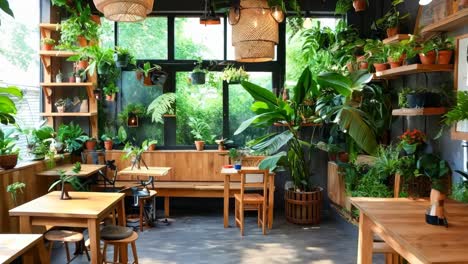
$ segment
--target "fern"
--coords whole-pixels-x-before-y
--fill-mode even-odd
[[[153,100],[148,107],[147,112],[147,114],[151,115],[152,119],[153,122],[158,123],[164,123],[163,116],[164,114],[173,112],[173,106],[176,100],[176,96],[175,93],[164,93]]]
[[[449,112],[444,115],[444,120],[443,122],[447,125],[451,125],[460,121],[468,119],[468,92],[466,91],[462,91],[457,93],[457,103]]]

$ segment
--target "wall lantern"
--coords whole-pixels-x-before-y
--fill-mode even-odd
[[[94,95],[96,100],[99,100],[97,101],[101,100],[102,96],[102,90],[100,89],[94,89],[93,92]]]
[[[419,0],[419,5],[427,5],[431,3],[433,1],[431,0]]]
[[[128,127],[138,127],[139,125],[139,119],[137,115],[133,113],[129,113],[128,115],[127,124]]]
[[[93,0],[96,7],[106,18],[113,21],[124,22],[134,22],[144,20],[148,14],[152,11],[153,7],[154,0]]]
[[[216,14],[212,5],[211,0],[205,0],[205,6],[203,15],[200,19],[200,24],[207,25],[218,25],[221,23],[220,19]]]
[[[232,44],[235,49],[235,60],[242,62],[259,62],[270,61],[274,59],[275,51],[275,45],[278,44],[278,24],[284,20],[284,13],[280,6],[269,7],[267,0],[241,0],[239,6],[230,7],[228,18],[229,22],[232,26]]]

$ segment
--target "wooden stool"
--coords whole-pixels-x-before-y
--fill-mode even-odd
[[[403,258],[385,242],[374,242],[373,245],[373,253],[378,254],[384,254],[385,258],[385,264],[399,264],[403,263]]]
[[[157,192],[153,190],[149,190],[149,195],[147,196],[139,196],[138,200],[139,210],[139,216],[140,232],[144,231],[143,230],[143,223],[144,221],[146,225],[150,226],[150,221],[154,221],[155,219],[156,208],[155,199]],[[145,205],[148,201],[152,203],[151,215],[148,215],[145,211]],[[143,218],[147,218],[145,220],[145,222]]]
[[[128,243],[129,244],[131,244],[132,252],[134,260],[132,263],[137,264],[138,264],[138,258],[137,254],[135,241],[139,238],[137,233],[133,231],[130,237],[118,240],[107,240],[101,239],[104,241],[103,254],[103,263],[122,263],[126,264],[128,263],[127,254],[122,254],[119,250],[120,246],[125,246],[125,250],[127,250]],[[107,261],[107,254],[106,254],[108,244],[112,245],[114,246],[114,250],[113,261],[111,262]],[[119,252],[121,255],[121,261],[123,262],[117,262],[119,257]]]
[[[89,262],[90,258],[87,248],[84,245],[84,238],[82,233],[77,232],[69,230],[51,230],[47,232],[46,232],[44,236],[46,240],[50,241],[49,250],[50,256],[52,252],[53,241],[54,242],[61,242],[64,244],[66,253],[67,261],[67,263],[69,263],[76,258],[77,254],[72,258],[70,258],[69,248],[68,247],[68,243],[73,242],[78,244],[79,242],[81,247],[85,252]]]

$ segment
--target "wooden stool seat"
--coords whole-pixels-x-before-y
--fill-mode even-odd
[[[246,204],[262,204],[264,199],[265,198],[261,195],[257,193],[248,193],[244,194],[243,202]],[[234,196],[236,200],[241,201],[241,195],[239,194],[235,194]]]
[[[120,246],[124,245],[126,251],[129,243],[131,245],[134,261],[131,263],[135,263],[138,264],[138,258],[136,248],[136,244],[135,242],[138,238],[138,234],[135,232],[133,230],[131,235],[125,238],[116,240],[110,240],[100,239],[104,241],[103,254],[103,263],[123,263],[127,264],[128,263],[128,259],[126,259],[126,254],[121,255],[121,261],[123,262],[118,262],[119,254],[119,250]],[[113,261],[111,262],[107,260],[107,247],[109,244],[114,246],[114,252]]]
[[[84,237],[82,233],[70,230],[63,230],[53,229],[48,231],[44,234],[44,238],[50,242],[49,249],[49,255],[52,251],[53,242],[62,242],[64,245],[66,253],[67,263],[70,263],[76,256],[84,251],[86,254],[89,262],[90,258],[87,248],[84,245]],[[69,250],[68,243],[76,243],[77,250],[75,252],[75,256],[71,259]]]

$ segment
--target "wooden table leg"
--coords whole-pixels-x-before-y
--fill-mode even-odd
[[[229,205],[230,179],[230,175],[226,174],[224,178],[224,207],[223,205],[224,213],[224,228],[228,228],[229,226]]]
[[[357,264],[372,264],[373,245],[373,241],[372,222],[366,215],[361,212],[360,214],[359,227],[358,249]]]
[[[118,221],[118,222],[120,226],[126,226],[126,225],[125,203],[123,197],[117,205]],[[126,263],[125,261],[128,260],[128,255],[127,246],[124,244],[117,244],[116,247],[119,247],[119,258],[121,262]]]
[[[275,187],[274,178],[275,178],[273,174],[270,174],[269,177],[269,188],[268,193],[269,195],[268,200],[269,198],[268,205],[268,228],[271,229],[272,229],[274,212],[274,193]]]
[[[94,264],[99,264],[103,261],[101,259],[100,244],[100,234],[99,221],[96,220],[98,219],[88,219],[88,232],[90,241],[91,257],[91,263]]]
[[[29,216],[20,216],[19,219],[19,223],[20,233],[25,234],[31,234],[32,232],[31,217]],[[25,254],[23,257],[23,263],[26,264],[30,264],[34,263],[34,258],[33,254]]]
[[[40,263],[45,264],[49,264],[50,262],[49,254],[48,253],[46,249],[44,244],[44,240],[42,239],[41,239],[37,242],[37,246],[36,246],[39,256]]]
[[[170,198],[169,196],[165,196],[164,199],[164,213],[166,218],[170,216]]]

